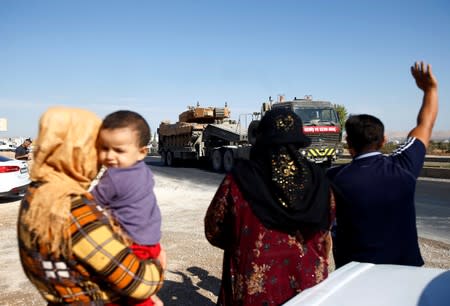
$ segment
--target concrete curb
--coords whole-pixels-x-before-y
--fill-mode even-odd
[[[450,179],[450,169],[446,168],[441,168],[425,167],[421,169],[420,177],[427,178],[446,179]],[[427,155],[425,158],[425,162],[450,162],[450,157],[448,156],[437,156]],[[343,159],[348,160],[349,163],[351,160],[351,156],[346,154],[341,156],[340,155],[340,159]]]
[[[420,177],[434,178],[445,179],[450,179],[450,169],[436,168],[423,168],[421,172]]]

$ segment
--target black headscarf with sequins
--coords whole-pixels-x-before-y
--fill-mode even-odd
[[[298,231],[305,234],[320,230],[329,230],[329,185],[324,169],[308,161],[300,154],[299,149],[309,144],[307,137],[303,133],[301,119],[293,112],[287,109],[276,109],[268,112],[261,121],[257,131],[256,144],[251,148],[250,160],[242,160],[236,163],[232,173],[244,197],[249,203],[253,211],[258,218],[267,228],[279,230],[293,235]]]

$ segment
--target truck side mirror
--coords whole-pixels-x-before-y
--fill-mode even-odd
[[[271,110],[271,104],[265,102],[263,103],[262,104],[261,111],[261,115],[264,115],[265,113],[266,112],[270,110]]]

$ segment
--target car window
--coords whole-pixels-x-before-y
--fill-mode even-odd
[[[0,154],[0,162],[3,162],[13,160],[4,156],[1,156]]]

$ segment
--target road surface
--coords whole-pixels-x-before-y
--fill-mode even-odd
[[[441,241],[450,244],[450,180],[443,180],[420,178],[417,183],[416,196],[416,213],[419,236],[430,239]],[[200,168],[196,168],[194,163],[190,166],[172,168],[162,166],[158,157],[149,157],[147,161],[153,172],[160,174],[171,176],[176,176],[181,179],[192,180],[199,184],[214,185],[217,187],[224,175],[210,171],[206,167]]]
[[[416,209],[417,227],[419,232],[419,236],[427,238],[434,239],[448,243],[450,243],[450,182],[447,180],[441,180],[419,179],[416,189],[416,195],[415,199],[416,205]]]
[[[192,167],[174,168],[162,167],[157,159],[149,159],[150,166],[155,175],[155,190],[163,219],[162,231],[163,235],[162,243],[168,253],[168,268],[163,288],[158,294],[166,306],[211,306],[215,305],[220,284],[222,257],[222,251],[210,245],[205,239],[203,225],[203,218],[208,205],[224,175],[205,170]],[[16,230],[17,214],[19,201],[0,200],[0,268],[0,305],[13,306],[30,305],[45,306],[46,304],[28,280],[23,273],[18,256]],[[432,267],[450,269],[450,244],[420,238],[419,240],[426,267]],[[434,182],[429,185],[424,185],[424,189],[432,188],[430,196],[436,193],[434,188],[441,185]],[[425,225],[435,223],[424,220]],[[439,216],[439,208],[436,213],[431,214]]]

